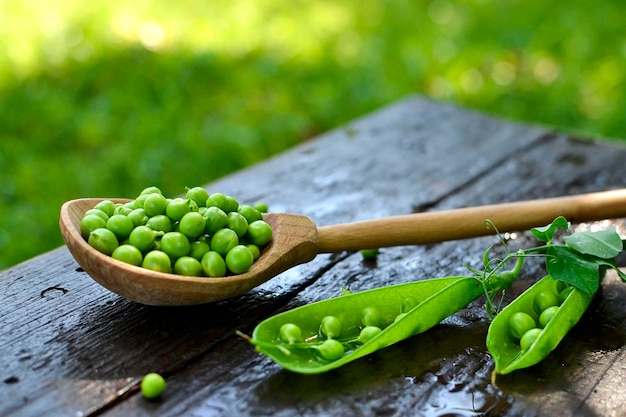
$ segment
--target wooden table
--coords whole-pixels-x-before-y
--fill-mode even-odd
[[[626,302],[626,286],[609,274],[591,308],[562,344],[540,365],[499,378],[497,388],[489,384],[493,364],[484,344],[489,321],[480,300],[430,330],[327,374],[307,376],[284,371],[234,334],[237,329],[249,335],[257,323],[278,311],[339,295],[343,286],[353,291],[432,277],[465,274],[465,264],[480,266],[483,250],[499,241],[493,236],[461,241],[383,249],[376,262],[364,261],[359,253],[322,254],[308,264],[294,268],[239,298],[195,307],[151,307],[125,300],[101,287],[81,270],[64,246],[0,273],[0,416],[143,416],[207,416],[216,415],[271,416],[364,415],[403,416],[623,416],[626,412]],[[618,144],[577,140],[541,127],[512,123],[418,97],[410,97],[259,164],[206,186],[210,192],[224,191],[246,202],[266,200],[271,210],[306,214],[321,225],[392,215],[622,188],[626,177],[626,149]],[[160,401],[145,401],[138,389],[141,377],[152,370],[165,375],[169,388]],[[505,300],[509,300],[544,274],[542,262],[529,262]],[[527,232],[510,236],[510,246],[529,247],[535,243]],[[615,225],[624,237],[624,219],[600,222],[601,226]]]

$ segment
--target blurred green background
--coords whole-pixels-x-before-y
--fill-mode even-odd
[[[477,109],[505,118],[545,124],[588,137],[626,138],[625,96],[626,22],[622,0],[552,2],[511,0],[358,0],[275,1],[267,0],[156,1],[0,0],[0,270],[62,244],[57,222],[60,205],[68,199],[90,196],[134,196],[147,185],[157,185],[168,195],[180,195],[186,186],[200,185],[269,156],[414,92]]]

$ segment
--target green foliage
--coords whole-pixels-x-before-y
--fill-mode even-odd
[[[626,50],[622,4],[616,0],[593,2],[582,0],[547,5],[540,2],[477,0],[458,2],[450,0],[273,1],[153,1],[131,2],[94,0],[87,3],[75,1],[6,0],[0,3],[0,217],[0,269],[62,244],[57,224],[59,206],[67,199],[82,197],[133,196],[146,185],[157,185],[169,195],[187,185],[206,182],[263,159],[316,134],[328,130],[408,94],[417,93],[487,111],[502,117],[548,124],[594,136],[625,137],[626,120],[623,116]]]
[[[555,245],[552,240],[557,229],[569,229],[569,224],[564,217],[558,217],[550,224],[544,227],[532,228],[531,233],[537,238],[548,245],[525,250],[528,252],[538,253],[545,250],[546,258],[546,268],[552,278],[569,284],[591,296],[598,290],[601,281],[607,268],[614,268],[621,278],[626,282],[626,274],[615,266],[615,258],[623,251],[623,243],[619,235],[614,227],[598,231],[581,231],[563,237],[564,245]]]

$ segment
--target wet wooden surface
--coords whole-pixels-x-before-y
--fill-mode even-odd
[[[588,312],[562,343],[541,365],[498,378],[497,388],[489,383],[493,364],[484,344],[489,322],[480,299],[434,328],[327,374],[308,377],[283,370],[235,335],[236,329],[249,334],[259,321],[279,311],[338,295],[343,287],[357,291],[389,284],[464,273],[466,264],[480,266],[483,250],[499,241],[491,236],[454,242],[384,249],[376,262],[364,261],[359,253],[322,254],[306,265],[298,266],[241,297],[213,304],[181,308],[144,306],[121,298],[99,286],[82,271],[64,246],[0,273],[0,416],[148,416],[201,416],[224,415],[263,416],[373,415],[382,416],[623,416],[626,409],[626,302],[626,285],[610,274]],[[383,216],[621,188],[626,177],[626,146],[578,140],[539,127],[513,123],[413,96],[295,148],[275,158],[211,184],[206,189],[230,193],[243,202],[268,201],[271,210],[306,214],[322,225]],[[167,378],[168,388],[161,401],[145,401],[137,390],[142,376],[155,370]],[[529,262],[507,296],[508,300],[545,274],[541,262]],[[535,245],[527,232],[510,235],[510,248]],[[626,235],[624,218],[597,223],[617,226],[621,236]]]

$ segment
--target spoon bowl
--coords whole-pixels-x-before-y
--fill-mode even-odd
[[[264,218],[272,227],[274,237],[248,272],[242,274],[218,278],[204,277],[191,277],[154,271],[119,261],[92,248],[82,236],[80,232],[80,222],[85,212],[104,199],[100,198],[85,198],[65,202],[61,209],[60,222],[61,232],[68,249],[81,267],[97,282],[111,291],[128,299],[147,305],[190,305],[207,303],[221,300],[242,294],[295,265],[313,260],[317,253],[317,230],[312,220],[305,216],[296,214],[270,213],[264,214]],[[108,199],[116,203],[124,203],[130,201],[125,199]]]
[[[394,246],[423,244],[495,234],[493,229],[485,227],[485,220],[490,220],[502,233],[524,230],[547,224],[561,215],[572,223],[626,217],[626,189],[536,200],[487,205],[435,212],[411,214],[319,227],[306,215],[279,213],[264,214],[264,218],[272,227],[274,237],[247,273],[219,278],[190,277],[153,271],[121,262],[92,248],[80,234],[80,222],[85,213],[104,198],[87,198],[68,201],[62,206],[59,220],[61,232],[68,248],[80,266],[96,281],[111,291],[131,300],[147,305],[190,305],[208,303],[233,297],[244,293],[292,267],[312,260],[317,254]],[[115,202],[129,202],[124,199],[109,199]]]

